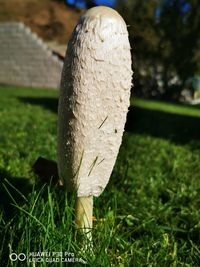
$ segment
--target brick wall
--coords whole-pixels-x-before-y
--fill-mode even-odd
[[[10,22],[0,23],[0,84],[15,85],[32,87],[49,88],[57,88],[59,87],[62,68],[63,62],[55,56],[52,53],[40,38],[35,34],[31,32],[31,30],[22,23]]]

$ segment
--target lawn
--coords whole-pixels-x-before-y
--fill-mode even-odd
[[[65,201],[63,191],[57,187],[45,184],[32,171],[31,167],[39,156],[56,161],[56,129],[58,92],[53,90],[44,90],[24,88],[0,87],[0,120],[1,124],[0,139],[0,203],[1,207],[0,218],[0,266],[35,266],[29,260],[34,252],[52,252],[74,253],[74,257],[80,261],[74,266],[103,266],[136,267],[146,266],[159,267],[200,266],[199,244],[200,240],[200,163],[200,111],[199,106],[193,107],[147,100],[137,99],[132,100],[121,149],[109,183],[103,194],[94,203],[94,214],[96,218],[93,233],[93,251],[83,251],[81,235],[75,234],[74,219],[74,197],[69,195]],[[11,262],[8,255],[13,252],[17,254],[24,253],[27,257],[25,262]],[[62,263],[36,263],[37,266],[67,266]]]

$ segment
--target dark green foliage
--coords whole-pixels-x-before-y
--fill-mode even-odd
[[[188,78],[199,74],[200,70],[200,9],[198,0],[154,0],[148,1],[132,0],[122,1],[118,0],[118,9],[127,22],[130,35],[130,40],[132,48],[135,76],[134,81],[136,93],[146,96],[150,96],[168,98],[180,98],[180,92],[184,89],[185,82]],[[188,5],[184,11],[184,5]]]
[[[199,58],[200,48],[199,44],[200,40],[200,35],[199,31],[200,23],[200,15],[199,2],[196,0],[181,1],[179,0],[173,0],[166,2],[167,4],[161,8],[161,12],[159,22],[160,30],[162,41],[163,47],[165,51],[165,64],[168,68],[169,71],[175,69],[180,78],[182,82],[185,82],[187,79],[200,71],[199,66]],[[188,4],[188,10],[184,12],[182,11],[184,2]],[[168,43],[169,48],[167,50],[164,43]]]

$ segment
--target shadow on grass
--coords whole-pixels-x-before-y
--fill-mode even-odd
[[[30,180],[24,177],[15,177],[3,169],[0,169],[0,207],[6,217],[10,217],[13,216],[15,210],[16,210],[13,204],[17,204],[18,205],[23,203],[28,200],[26,200],[26,198],[31,191],[32,193],[33,186]]]
[[[150,135],[156,137],[167,139],[175,143],[179,144],[183,144],[190,143],[191,146],[195,148],[200,148],[200,117],[195,117],[177,114],[174,114],[156,110],[152,110],[139,107],[131,107],[128,113],[125,129],[128,132],[133,133]],[[57,113],[58,99],[56,98],[48,98],[50,97],[40,98],[24,97],[19,99],[24,102],[29,104],[42,106],[44,108]]]
[[[3,211],[4,215],[8,218],[12,217],[18,211],[14,205],[22,206],[24,204],[28,203],[29,195],[34,191],[39,192],[43,187],[44,189],[41,195],[44,200],[48,200],[47,191],[48,191],[47,187],[50,186],[54,191],[54,187],[56,194],[60,199],[60,194],[63,189],[58,183],[58,179],[57,164],[56,162],[39,157],[36,161],[32,168],[32,169],[36,175],[36,180],[34,181],[30,179],[23,177],[16,177],[11,175],[10,173],[3,169],[0,169],[0,211]]]
[[[155,110],[151,110],[137,107],[131,107],[127,117],[126,131],[141,134],[145,134],[153,136],[170,140],[175,143],[179,144],[183,144],[190,143],[195,140],[195,146],[200,146],[200,117],[194,117],[176,114],[169,113]],[[199,140],[199,145],[198,143],[197,140]]]
[[[29,178],[12,176],[11,174],[4,169],[0,169],[0,224],[1,222],[1,214],[4,222],[6,222],[20,214],[20,209],[17,208],[25,205],[27,209],[35,200],[31,201],[30,202],[31,198],[37,198],[38,194],[40,195],[40,199],[45,203],[49,202],[49,193],[53,194],[55,199],[59,202],[59,214],[62,215],[65,209],[65,203],[71,203],[74,197],[74,194],[69,192],[66,193],[65,187],[59,183],[57,167],[57,163],[54,161],[39,157],[36,161],[32,167],[32,170],[36,175],[34,180]],[[59,223],[59,219],[55,218],[56,223]],[[1,230],[0,235],[1,237]]]
[[[0,253],[0,266],[10,266],[9,258],[10,250],[11,245],[12,246],[13,251],[17,250],[20,242],[29,242],[29,240],[22,240],[22,233],[27,225],[32,225],[26,220],[29,218],[40,216],[48,202],[49,208],[51,203],[50,204],[49,196],[59,201],[59,202],[55,208],[55,205],[52,207],[56,210],[54,219],[55,225],[61,224],[62,220],[59,218],[64,214],[65,208],[65,194],[61,192],[60,188],[51,186],[46,186],[48,183],[44,183],[43,179],[39,181],[34,181],[27,178],[21,177],[13,177],[10,173],[3,169],[0,169],[0,242],[1,246]],[[30,213],[33,207],[33,203],[37,206],[36,210],[36,215],[31,216]],[[47,173],[42,169],[42,178],[44,178],[43,175]],[[40,166],[36,168],[39,173],[40,169],[41,171]],[[34,236],[34,229],[32,228],[32,233]],[[22,212],[21,208],[22,209],[28,213]],[[38,162],[37,160],[35,164],[37,166]]]
[[[57,98],[49,97],[19,97],[19,100],[25,103],[26,103],[34,105],[42,106],[42,107],[51,111],[57,113],[58,104],[58,100]]]

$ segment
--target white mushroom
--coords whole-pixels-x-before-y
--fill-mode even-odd
[[[85,202],[92,206],[92,196],[98,197],[106,187],[113,169],[122,139],[129,103],[131,83],[132,78],[130,44],[129,44],[127,28],[123,18],[113,9],[106,7],[94,7],[86,12],[80,19],[73,33],[67,49],[62,75],[58,114],[58,162],[59,176],[62,179],[67,190],[76,190],[78,197],[78,210],[81,205],[84,211]],[[88,223],[84,223],[91,227],[91,218],[87,218]],[[91,217],[91,208],[87,208],[90,215],[87,215]]]

